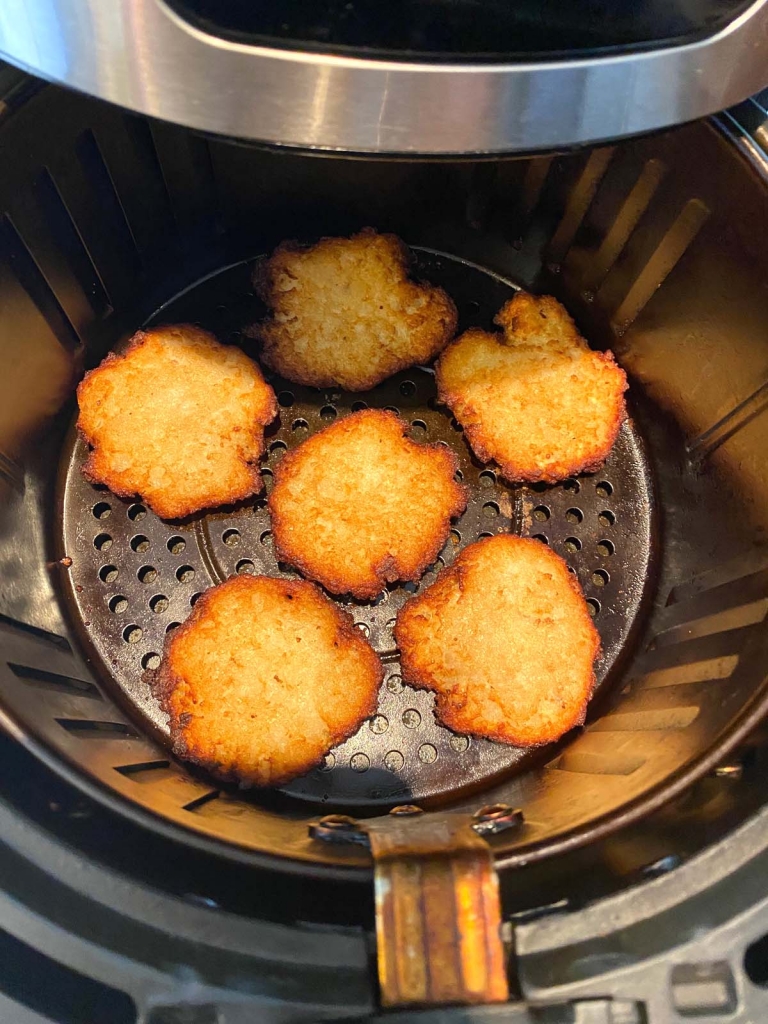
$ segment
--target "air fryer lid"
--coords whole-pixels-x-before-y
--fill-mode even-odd
[[[26,70],[148,115],[210,132],[279,145],[359,153],[488,154],[550,150],[645,132],[703,116],[741,100],[766,85],[766,0],[697,0],[693,2],[591,0],[586,4],[503,0],[401,0],[397,3],[294,0],[286,4],[176,0],[9,0],[0,19],[0,56]]]

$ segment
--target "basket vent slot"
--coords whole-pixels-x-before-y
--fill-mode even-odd
[[[114,770],[134,782],[154,784],[170,777],[176,777],[177,773],[172,767],[170,761],[158,759],[159,760],[147,761],[115,766]]]
[[[657,731],[680,730],[688,728],[699,716],[700,708],[695,706],[678,706],[678,707],[647,709],[613,713],[605,716],[591,726],[591,731]]]
[[[616,335],[621,336],[633,322],[682,257],[708,218],[710,212],[707,206],[698,199],[690,199],[684,206],[635,278],[611,317],[611,326]],[[599,292],[596,300],[600,303],[602,296]]]
[[[79,345],[79,338],[57,298],[9,217],[6,213],[0,222],[0,253],[20,285],[29,297],[60,344],[67,350],[75,350]]]
[[[194,812],[215,800],[220,796],[220,790],[212,790],[198,797],[184,805],[182,809],[190,812]]]
[[[76,144],[76,151],[85,175],[91,187],[96,208],[99,212],[103,222],[108,222],[112,230],[113,239],[117,243],[123,257],[136,274],[140,269],[137,248],[124,209],[96,138],[92,130],[88,129],[81,134]]]
[[[732,675],[739,661],[738,655],[724,655],[724,656],[695,661],[669,668],[663,668],[651,671],[641,677],[631,681],[630,686],[641,686],[645,689],[663,688],[668,686],[685,685],[725,679]]]
[[[67,651],[71,650],[69,643],[66,638],[43,629],[20,621],[0,613],[0,624],[19,632],[28,634]]]
[[[123,723],[82,719],[68,719],[56,718],[57,723],[68,732],[81,738],[95,738],[102,739],[116,738],[138,739],[138,733],[131,727]]]
[[[119,205],[120,213],[131,235],[132,243],[146,267],[158,262],[157,258],[166,248],[174,229],[169,198],[161,171],[152,135],[145,120],[126,114],[119,117],[115,124],[98,128],[96,137],[100,164],[93,153],[90,157],[94,174],[103,181],[99,187],[103,190],[109,187]],[[108,181],[103,180],[106,174]]]
[[[99,317],[105,316],[111,311],[108,299],[99,277],[60,193],[49,171],[45,169],[34,184],[34,194],[45,221],[59,249],[65,258],[63,262],[67,269],[73,274],[95,315]],[[62,262],[57,260],[57,267]]]
[[[600,775],[629,776],[642,767],[646,762],[646,758],[631,754],[613,753],[608,754],[588,753],[582,753],[576,749],[563,755],[554,766],[557,770],[583,774]]]
[[[564,214],[551,240],[547,253],[547,259],[552,266],[558,267],[565,258],[586,215],[601,181],[607,170],[614,153],[614,146],[594,150],[590,155],[583,170],[571,191]]]
[[[9,662],[8,666],[16,677],[30,684],[78,695],[82,695],[98,699],[102,699],[101,693],[93,683],[43,670]]]
[[[169,199],[173,216],[179,231],[183,233],[198,229],[213,234],[217,217],[217,204],[213,170],[207,141],[184,129],[158,122],[150,125],[155,150]]]
[[[599,287],[618,259],[641,218],[648,209],[666,172],[666,168],[662,161],[652,158],[642,168],[634,184],[626,196],[585,273],[581,288],[586,292],[593,292]]]

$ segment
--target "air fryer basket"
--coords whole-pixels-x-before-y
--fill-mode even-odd
[[[238,858],[292,871],[359,878],[371,869],[369,855],[361,846],[324,843],[308,834],[319,815],[339,810],[371,818],[397,803],[422,802],[429,818],[499,802],[522,809],[523,825],[490,838],[498,867],[518,865],[582,842],[648,811],[715,765],[763,714],[768,656],[763,619],[768,608],[768,557],[761,547],[768,518],[765,403],[768,301],[764,287],[768,211],[761,159],[719,124],[701,122],[661,135],[574,155],[502,162],[418,163],[301,156],[207,139],[47,87],[6,112],[0,128],[0,334],[4,371],[0,380],[0,704],[5,727],[68,778],[147,825]],[[631,377],[631,418],[605,471],[551,488],[507,488],[472,458],[444,410],[434,407],[432,378],[424,369],[402,374],[367,396],[311,391],[275,381],[282,405],[265,463],[358,401],[398,408],[419,436],[446,441],[459,452],[473,499],[433,574],[469,539],[504,528],[538,536],[566,557],[582,583],[605,641],[600,686],[586,729],[537,757],[454,736],[432,723],[430,697],[401,686],[389,622],[409,591],[395,586],[374,607],[348,605],[389,664],[379,714],[316,772],[279,793],[245,794],[222,788],[170,757],[143,672],[152,668],[165,630],[186,615],[196,594],[233,571],[287,571],[273,561],[262,499],[178,524],[162,524],[142,507],[88,486],[78,472],[83,453],[72,431],[77,376],[144,323],[189,318],[249,348],[241,329],[259,310],[248,286],[248,263],[284,238],[346,233],[367,224],[396,232],[416,248],[420,270],[455,291],[464,322],[487,323],[515,283],[562,298],[594,344],[612,346]]]
[[[458,456],[460,477],[469,489],[470,501],[438,558],[417,584],[389,585],[371,602],[335,597],[378,651],[387,668],[376,715],[350,739],[327,755],[324,766],[282,788],[281,793],[316,803],[318,809],[350,807],[373,811],[407,803],[434,804],[483,787],[490,780],[550,759],[553,752],[530,751],[452,733],[434,720],[432,696],[403,684],[393,632],[397,611],[412,594],[426,588],[468,542],[510,530],[533,536],[563,552],[582,581],[602,635],[603,651],[597,667],[596,696],[603,693],[637,622],[643,597],[651,582],[651,550],[655,520],[652,482],[642,441],[633,422],[626,423],[609,461],[598,476],[544,489],[511,488],[471,455],[458,424],[437,405],[433,373],[413,367],[367,393],[320,392],[271,376],[280,403],[280,422],[269,428],[264,473],[267,491],[272,487],[273,469],[285,452],[338,417],[367,406],[395,409],[405,417],[415,438],[450,446]],[[186,617],[204,588],[240,572],[295,576],[295,572],[275,559],[265,494],[243,504],[182,522],[163,522],[138,501],[122,501],[85,481],[81,471],[88,449],[73,429],[64,445],[63,473],[57,505],[61,519],[60,552],[73,563],[62,578],[82,644],[146,727],[168,742],[167,718],[150,694],[148,674],[158,665],[165,635]],[[218,334],[227,333],[227,320],[246,323],[258,308],[250,289],[251,266],[246,261],[214,275],[161,308],[160,321],[201,322]],[[494,313],[514,291],[504,280],[459,259],[417,249],[415,273],[445,286],[458,304],[462,322],[491,324]]]

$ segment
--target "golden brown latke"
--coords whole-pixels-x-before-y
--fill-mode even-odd
[[[387,582],[417,580],[436,557],[449,535],[450,521],[466,508],[467,492],[454,478],[458,465],[456,457],[446,446],[418,444],[404,436],[408,427],[396,414],[381,410],[363,410],[335,422],[287,454],[277,466],[269,503],[275,547],[279,558],[294,565],[334,593],[350,593],[358,599],[373,599]]]
[[[507,534],[479,541],[465,548],[429,589],[407,602],[399,612],[394,633],[401,652],[401,675],[409,684],[436,691],[436,716],[450,729],[520,746],[535,746],[555,741],[573,727],[582,724],[595,681],[593,666],[601,645],[578,584],[561,558],[540,542]]]
[[[152,687],[169,719],[174,752],[222,777],[245,785],[275,786],[307,772],[333,747],[350,736],[375,712],[383,668],[376,654],[354,626],[352,618],[306,581],[277,579],[260,576],[238,576],[206,591],[196,605],[187,622],[167,637],[161,663]]]
[[[177,325],[136,332],[122,355],[109,354],[98,368],[86,374],[78,388],[79,415],[77,428],[92,449],[82,471],[91,482],[102,483],[121,498],[138,495],[163,519],[177,519],[200,510],[238,501],[260,491],[262,484],[257,461],[263,451],[263,428],[278,414],[274,390],[266,384],[257,364],[236,347],[222,345],[210,333],[190,325]]]
[[[318,387],[340,386],[351,391],[366,391],[401,369],[432,360],[453,336],[458,321],[455,305],[443,289],[408,279],[410,253],[395,235],[382,235],[367,229],[349,238],[326,238],[307,248],[293,242],[284,243],[256,270],[255,283],[259,293],[272,312],[271,318],[254,327],[252,333],[263,343],[262,361],[293,382]]]
[[[484,461],[496,461],[507,480],[556,482],[577,473],[597,471],[609,454],[626,414],[623,393],[628,387],[625,373],[615,362],[612,353],[591,351],[560,302],[551,297],[518,292],[494,318],[503,331],[495,334],[471,328],[447,347],[437,362],[436,376],[440,400],[450,407],[477,456]]]

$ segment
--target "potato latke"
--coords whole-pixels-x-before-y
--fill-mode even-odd
[[[410,254],[406,246],[394,235],[386,235],[367,229],[349,238],[325,238],[310,248],[284,242],[269,259],[257,266],[255,278],[256,289],[271,310],[271,318],[255,326],[251,332],[262,342],[262,361],[291,381],[317,387],[339,386],[350,391],[366,391],[401,369],[431,361],[453,336],[458,321],[455,305],[443,289],[409,279]]]
[[[582,724],[595,681],[593,665],[601,644],[577,581],[569,572],[564,561],[541,542],[505,534],[476,542],[464,549],[428,589],[405,604],[398,614],[394,635],[400,649],[403,679],[411,685],[436,691],[436,717],[453,730],[520,746],[535,746],[555,741],[573,727]]]
[[[437,362],[436,376],[440,400],[450,407],[476,455],[484,462],[495,461],[507,480],[556,482],[578,473],[597,471],[609,454],[625,417],[626,376],[609,352],[591,351],[563,307],[555,299],[518,292],[500,311],[495,320],[503,332],[495,334],[476,329],[469,330],[447,347]]]
[[[258,366],[239,349],[219,343],[211,334],[192,325],[178,325],[137,332],[123,354],[109,354],[99,367],[85,375],[77,390],[79,407],[78,430],[92,449],[82,471],[92,483],[102,483],[120,497],[140,496],[162,519],[177,519],[204,509],[239,501],[261,490],[262,483],[257,461],[263,450],[264,427],[278,414],[274,390],[266,384]]]
[[[307,772],[334,746],[351,736],[374,711],[384,670],[376,654],[353,624],[351,617],[306,581],[240,575],[206,591],[187,621],[168,636],[153,688],[169,718],[174,752],[227,780],[236,780],[243,785],[276,786]]]
[[[451,519],[465,510],[467,489],[454,479],[459,461],[446,446],[419,444],[404,436],[408,426],[391,411],[365,410],[343,418],[312,437],[287,454],[277,466],[274,486],[268,500],[277,555],[336,594],[349,593],[360,599],[374,599],[387,582],[417,580],[436,557],[448,537]]]

